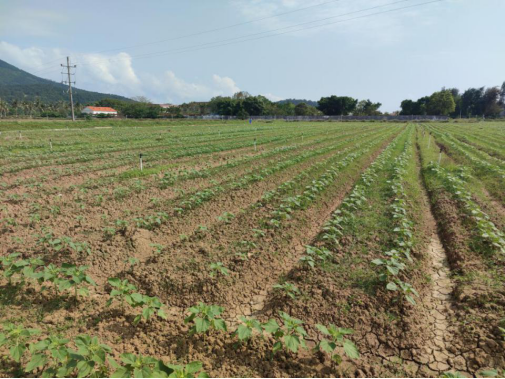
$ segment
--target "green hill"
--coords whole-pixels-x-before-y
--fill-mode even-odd
[[[44,103],[51,103],[62,100],[68,101],[67,86],[56,82],[38,77],[9,64],[0,59],[0,99],[5,101],[22,100],[32,101],[38,97]],[[131,100],[121,96],[76,89],[76,95],[73,101],[85,104],[95,102],[105,98],[109,98],[128,101]]]

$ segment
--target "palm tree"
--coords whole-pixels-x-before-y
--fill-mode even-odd
[[[16,117],[18,117],[18,113],[19,105],[20,105],[18,100],[16,99],[14,99],[11,103],[11,105],[13,109],[15,112]]]
[[[0,99],[0,117],[6,117],[9,109],[8,103]]]

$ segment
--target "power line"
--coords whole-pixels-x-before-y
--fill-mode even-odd
[[[231,38],[219,41],[206,43],[178,49],[172,50],[149,53],[133,56],[131,58],[138,58],[161,55],[167,53],[176,52],[179,50],[184,50],[190,49],[202,47],[209,45],[220,44],[224,42],[234,41],[243,42],[256,39],[257,38],[248,39],[251,37],[271,33],[282,30],[290,29],[299,26],[311,24],[328,20],[340,17],[348,16],[353,14],[360,13],[396,4],[408,2],[413,0],[400,0],[394,2],[350,12],[306,22],[292,25],[285,27],[270,30],[246,35],[244,36]],[[264,38],[307,29],[312,29],[309,27],[272,35],[261,37]],[[315,26],[315,27],[319,27],[331,24],[331,23],[328,24]],[[244,38],[248,38],[246,40],[242,41]],[[208,47],[214,47],[213,45]]]
[[[140,44],[133,45],[125,47],[103,50],[96,53],[101,53],[122,50],[126,50],[134,48],[146,46],[172,41],[188,38],[205,34],[224,30],[253,23],[262,21],[273,18],[282,16],[325,5],[332,3],[338,2],[343,0],[332,0],[321,3],[304,7],[289,11],[272,15],[244,22],[239,23],[217,28],[205,30],[199,32],[157,41]]]
[[[181,39],[188,38],[200,35],[224,30],[257,22],[298,12],[309,9],[325,5],[336,2],[343,1],[341,0],[331,0],[321,3],[312,5],[297,9],[260,18],[240,23],[238,23],[222,27],[201,31],[199,32],[157,41],[140,44],[133,45],[125,47],[111,49],[101,50],[94,53],[97,54],[114,51],[123,50],[133,49],[134,48],[152,45],[170,41],[180,40]],[[60,57],[56,59],[48,62],[40,64],[43,66],[58,61],[65,57]],[[44,72],[47,69],[41,69],[32,73]]]
[[[307,25],[353,14],[360,13],[384,7],[407,2],[413,0],[400,0],[394,2],[346,13],[297,24],[285,27],[275,29],[222,40],[196,45],[170,50],[161,51],[137,55],[130,58],[138,59],[152,57],[171,54],[177,54],[224,46],[278,36],[291,33],[318,28],[359,19],[385,14],[444,1],[445,0],[434,0],[416,4],[363,15],[318,25],[307,26],[292,30],[285,29],[292,29],[299,26]],[[116,61],[120,58],[110,58],[105,60],[111,62]],[[91,63],[83,63],[80,65],[94,65]],[[282,32],[271,34],[278,31]]]
[[[171,54],[177,54],[196,51],[210,48],[219,47],[277,36],[300,31],[318,28],[363,18],[375,16],[430,4],[445,1],[443,0],[434,0],[408,6],[402,7],[350,18],[333,22],[294,29],[272,34],[266,34],[269,33],[294,28],[298,26],[316,23],[335,18],[363,12],[401,3],[404,3],[413,0],[400,0],[394,2],[342,14],[334,16],[327,17],[320,19],[262,32],[255,33],[233,38],[175,49],[155,52],[132,56],[132,58],[138,59]],[[110,58],[106,61],[116,61],[120,58]],[[90,63],[82,65],[92,65]]]

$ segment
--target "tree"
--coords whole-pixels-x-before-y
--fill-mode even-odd
[[[505,83],[504,81],[501,87],[500,94],[500,104],[501,106],[505,106]]]
[[[455,103],[455,111],[451,113],[451,117],[455,118],[461,115],[462,113],[462,97],[458,88],[453,88],[447,90],[451,92],[451,93]]]
[[[295,106],[295,115],[300,116],[307,116],[309,112],[309,108],[307,104],[305,103],[300,103]]]
[[[354,114],[360,116],[374,116],[379,115],[382,113],[381,112],[377,110],[380,108],[382,104],[380,103],[372,103],[369,99],[367,100],[363,100],[358,103],[355,111]]]
[[[0,98],[0,117],[6,117],[9,110],[9,108],[8,103],[4,101]]]
[[[477,88],[471,88],[465,91],[462,96],[462,113],[468,117],[473,116],[481,116],[483,113],[483,109],[482,104],[483,106],[484,87],[476,89]]]
[[[144,96],[140,95],[138,96],[136,96],[132,97],[132,100],[137,102],[142,103],[151,104],[152,102],[151,100]]]
[[[251,96],[247,91],[241,91],[239,92],[238,92],[233,95],[233,99],[240,100],[246,99],[247,98]]]
[[[353,112],[356,108],[358,100],[348,96],[338,97],[334,95],[328,97],[322,97],[319,101],[318,109],[326,115],[347,115]]]
[[[236,100],[232,99],[233,98],[227,97],[218,96],[213,98],[212,98],[209,104],[212,113],[219,115],[226,116],[230,116],[234,115],[234,107]]]
[[[413,115],[414,113],[415,102],[409,99],[408,99],[401,101],[401,110],[400,115]]]
[[[262,115],[265,108],[265,103],[264,105],[263,99],[258,96],[247,96],[242,102],[244,110],[251,116],[257,116]]]
[[[502,109],[500,105],[500,99],[501,91],[499,87],[492,87],[487,89],[486,90],[482,98],[483,104],[483,114],[487,117],[497,117],[501,113]]]
[[[447,90],[436,92],[431,95],[427,107],[428,113],[431,115],[438,115],[447,116],[455,111],[455,103],[451,91]]]

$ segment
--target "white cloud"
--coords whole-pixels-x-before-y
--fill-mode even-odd
[[[268,99],[273,102],[276,102],[284,99],[285,98],[274,95],[270,93],[269,93],[262,95],[264,96]]]
[[[39,76],[58,81],[62,80],[60,63],[64,63],[67,55],[72,57],[71,63],[77,65],[75,78],[78,88],[94,91],[122,95],[128,97],[142,95],[161,103],[167,102],[178,103],[186,101],[203,101],[215,96],[230,96],[241,90],[232,78],[215,74],[203,82],[192,83],[185,80],[169,69],[158,75],[152,73],[138,72],[134,69],[131,56],[123,52],[112,55],[96,54],[75,54],[71,52],[57,49],[44,49],[37,47],[22,48],[4,41],[0,41],[0,57],[15,66]]]
[[[240,89],[232,79],[228,77],[222,77],[218,75],[214,74],[213,77],[213,82],[215,86],[215,91],[217,91],[216,95],[229,96],[230,96],[240,91]]]

